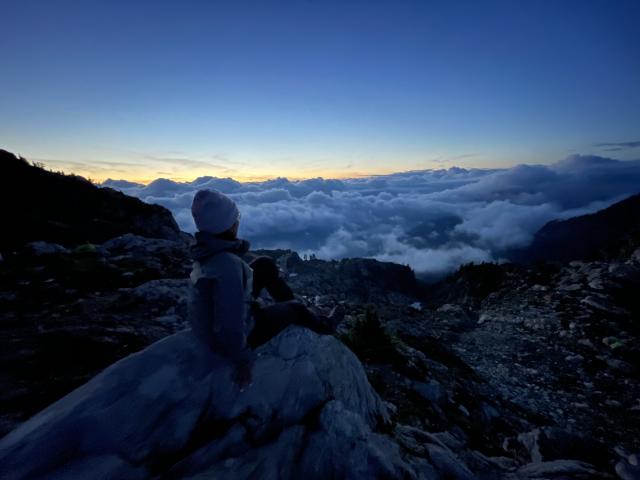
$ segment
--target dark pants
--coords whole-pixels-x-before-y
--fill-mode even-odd
[[[249,346],[254,349],[270,340],[289,325],[295,324],[307,327],[319,333],[329,333],[325,323],[301,303],[295,299],[292,291],[285,281],[280,277],[278,267],[270,257],[263,256],[255,259],[249,264],[253,271],[253,297],[257,298],[264,288],[276,303],[265,307],[255,307],[251,309],[254,320],[254,327],[247,339]]]

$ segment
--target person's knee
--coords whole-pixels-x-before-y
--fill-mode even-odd
[[[250,265],[253,270],[255,274],[262,276],[266,279],[274,279],[279,277],[279,271],[278,267],[273,259],[267,256],[261,256],[252,261]]]

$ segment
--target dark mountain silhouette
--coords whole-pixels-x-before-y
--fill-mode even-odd
[[[636,194],[609,207],[592,214],[580,216],[561,221],[553,221],[548,223],[537,232],[532,243],[526,248],[515,252],[510,256],[513,261],[520,263],[528,263],[542,261],[599,260],[608,259],[619,259],[628,257],[640,242],[640,194]]]
[[[148,204],[109,188],[99,188],[82,177],[51,172],[29,163],[24,159],[4,150],[0,150],[0,213],[5,222],[0,240],[0,252],[5,253],[30,241],[44,240],[70,246],[88,242],[99,243],[125,233],[133,233],[150,238],[179,239],[180,231],[170,212],[163,207]]]

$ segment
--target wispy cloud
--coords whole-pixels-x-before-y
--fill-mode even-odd
[[[468,158],[475,157],[481,154],[477,153],[472,153],[474,152],[470,153],[467,153],[459,155],[455,155],[450,158],[453,160],[462,160]]]
[[[113,174],[114,172],[120,174],[126,174],[130,171],[129,167],[138,165],[121,162],[89,162],[73,161],[45,158],[34,158],[33,161],[43,164],[49,168],[55,170],[61,170],[69,173],[73,172],[82,175],[91,175],[100,177],[106,174]]]
[[[475,152],[466,153],[457,155],[440,156],[432,158],[428,160],[429,162],[439,164],[460,163],[464,161],[469,158],[476,157],[480,155],[480,153]]]
[[[628,141],[626,142],[618,142],[598,143],[593,146],[603,148],[604,151],[619,151],[634,148],[640,147],[640,141]]]
[[[165,157],[149,155],[145,155],[145,158],[154,162],[166,163],[177,166],[181,167],[200,168],[223,170],[228,167],[222,165],[206,161],[193,159],[186,157]]]
[[[84,165],[104,165],[108,167],[137,167],[141,166],[137,163],[130,162],[110,161],[94,161],[89,164],[90,163],[84,163]]]

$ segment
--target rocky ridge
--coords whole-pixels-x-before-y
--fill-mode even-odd
[[[301,259],[292,251],[265,252],[275,257],[284,275],[303,301],[322,309],[341,301],[348,312],[337,337],[356,354],[390,421],[374,426],[365,422],[366,435],[382,435],[401,460],[391,478],[418,478],[431,468],[445,478],[599,478],[614,474],[616,464],[632,470],[632,453],[639,450],[635,433],[638,429],[637,332],[633,319],[639,310],[634,295],[640,269],[638,250],[625,262],[581,262],[552,266],[478,265],[464,267],[454,276],[428,288],[418,283],[406,267],[367,260],[322,261]],[[30,244],[2,263],[1,307],[10,314],[3,318],[3,327],[11,336],[3,356],[3,417],[5,432],[85,382],[111,363],[185,327],[189,261],[186,243],[127,235],[96,245],[84,245],[71,249],[48,243]],[[82,278],[81,271],[97,271],[106,273]],[[432,471],[424,478],[439,478]],[[15,368],[17,358],[22,359],[20,368]]]

